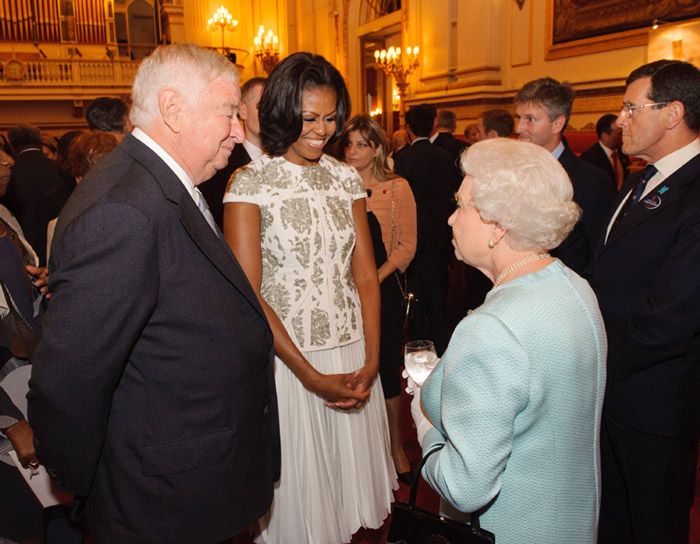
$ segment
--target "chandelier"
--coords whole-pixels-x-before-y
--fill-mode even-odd
[[[418,57],[420,51],[418,47],[409,47],[406,48],[406,65],[400,47],[391,47],[387,50],[383,49],[374,51],[375,64],[388,76],[393,78],[397,88],[400,100],[400,116],[402,120],[405,112],[404,102],[408,85],[408,77],[420,64]]]
[[[270,28],[266,33],[262,24],[259,28],[258,33],[254,38],[254,43],[255,55],[261,64],[266,73],[269,74],[279,62],[279,39]]]
[[[218,26],[221,30],[221,43],[222,55],[225,51],[225,30],[229,29],[232,30],[238,25],[238,20],[233,18],[232,14],[223,6],[220,6],[209,19],[207,23],[210,30],[215,30]]]

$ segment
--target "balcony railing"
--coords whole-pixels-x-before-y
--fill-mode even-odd
[[[139,61],[84,60],[32,60],[24,61],[12,60],[0,62],[0,89],[6,89],[20,87],[82,87],[106,86],[113,87],[130,87],[132,83],[139,65]]]

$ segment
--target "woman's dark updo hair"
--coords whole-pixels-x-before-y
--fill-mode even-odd
[[[339,137],[350,111],[350,104],[348,92],[344,81],[338,70],[323,57],[305,52],[301,52],[290,55],[280,62],[270,75],[266,84],[258,106],[261,130],[262,145],[271,156],[282,156],[299,137],[303,127],[302,104],[302,93],[306,88],[328,87],[336,93],[336,131],[329,143]]]

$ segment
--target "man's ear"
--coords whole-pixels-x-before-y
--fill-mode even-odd
[[[560,115],[560,116],[553,120],[552,123],[552,127],[553,133],[558,134],[562,132],[566,123],[566,116],[564,115]]]
[[[167,87],[159,90],[158,95],[158,103],[159,111],[165,125],[169,127],[172,132],[179,133],[182,129],[182,117],[185,104],[183,98],[179,92],[173,88]]]
[[[238,116],[239,120],[243,120],[243,121],[247,120],[247,105],[242,100],[239,105]]]
[[[683,103],[679,101],[671,101],[666,107],[666,114],[664,118],[665,125],[667,129],[671,129],[675,128],[678,124],[684,120],[685,111],[685,107]]]

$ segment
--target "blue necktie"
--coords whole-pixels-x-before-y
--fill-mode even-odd
[[[642,174],[642,175],[635,185],[626,201],[620,210],[610,230],[611,235],[617,226],[621,223],[635,205],[639,202],[648,182],[658,171],[654,165],[648,164]]]

